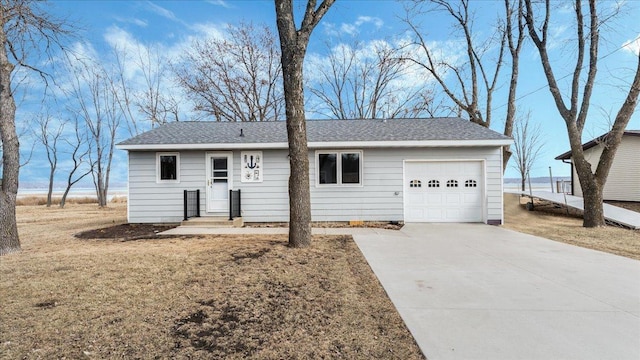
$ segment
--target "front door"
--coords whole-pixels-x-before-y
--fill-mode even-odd
[[[207,212],[216,213],[226,213],[229,209],[229,190],[233,189],[232,182],[232,153],[208,153],[207,156]]]

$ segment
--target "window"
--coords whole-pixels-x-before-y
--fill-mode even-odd
[[[362,169],[362,151],[346,151],[344,152],[317,152],[317,184],[322,185],[362,185],[361,175]]]
[[[440,182],[437,180],[429,180],[428,183],[428,187],[431,188],[436,187],[440,187]]]
[[[419,180],[413,180],[411,181],[410,182],[410,188],[414,188],[418,187],[417,188],[421,187],[421,181]]]
[[[180,163],[179,153],[157,153],[156,161],[157,177],[157,182],[179,182],[179,173]]]
[[[458,187],[458,181],[456,180],[448,180],[446,186],[449,187]]]
[[[477,187],[477,182],[474,180],[466,180],[465,183],[465,187]]]

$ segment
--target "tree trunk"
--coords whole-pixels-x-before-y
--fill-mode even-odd
[[[46,207],[51,207],[52,201],[53,184],[54,180],[55,167],[52,163],[50,170],[49,182],[48,186],[47,201]]]
[[[11,76],[14,66],[8,59],[5,45],[7,41],[3,26],[0,26],[0,67],[0,132],[3,148],[2,175],[0,193],[0,255],[20,251],[20,247],[15,210],[18,186],[19,172],[19,142],[15,125],[15,115],[16,107],[11,88]]]
[[[583,216],[583,227],[597,227],[606,225],[603,208],[603,186],[600,186],[593,175],[586,179],[586,183],[583,183],[582,178],[580,182],[583,192],[584,207]]]
[[[521,190],[524,191],[526,190],[526,180],[523,176],[521,179]]]
[[[314,28],[328,10],[335,0],[323,0],[320,5],[316,8],[316,0],[308,0],[300,30],[296,29],[292,0],[275,0],[277,26],[280,40],[287,130],[288,136],[290,166],[289,189],[290,222],[289,227],[289,247],[305,247],[311,245],[311,215],[308,149],[307,145],[306,122],[304,107],[303,64],[310,35]]]
[[[311,216],[309,167],[305,113],[299,109],[304,109],[303,82],[302,74],[305,49],[298,49],[293,45],[283,49],[283,73],[291,76],[284,76],[285,107],[289,149],[290,166],[289,189],[290,222],[289,227],[289,245],[293,247],[305,247],[311,245]]]

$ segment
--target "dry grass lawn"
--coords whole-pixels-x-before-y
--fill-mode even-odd
[[[524,204],[529,201],[528,197],[521,197],[515,194],[505,194],[505,227],[518,231],[562,242],[615,254],[640,260],[640,230],[631,230],[614,226],[608,226],[600,228],[582,228],[582,218],[577,214],[571,212],[568,216],[565,208],[557,208],[551,204],[538,201],[532,212],[525,209]]]
[[[239,359],[243,358],[284,359],[330,358],[339,359],[424,359],[419,349],[353,241],[346,237],[317,237],[311,249],[288,249],[284,237],[227,237],[223,236],[189,237],[128,241],[112,240],[82,240],[74,237],[74,233],[125,222],[126,204],[113,204],[111,208],[102,210],[87,204],[69,204],[65,210],[40,206],[19,206],[18,213],[23,252],[0,257],[0,359],[96,358],[155,359]]]

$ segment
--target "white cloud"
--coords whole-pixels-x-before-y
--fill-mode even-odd
[[[214,38],[221,39],[225,37],[224,25],[209,23],[198,23],[191,26],[190,25],[190,29],[196,33],[194,36],[197,37]]]
[[[626,51],[630,52],[637,55],[640,53],[640,33],[638,36],[633,39],[627,41],[622,44],[622,48]]]
[[[158,15],[174,21],[178,21],[178,19],[173,12],[153,3],[149,1],[147,3],[150,10]]]
[[[365,25],[370,24],[374,26],[377,31],[384,25],[384,21],[377,17],[365,16],[358,16],[356,20],[352,23],[341,23],[339,26],[335,24],[327,22],[323,22],[324,30],[325,34],[329,36],[333,36],[348,35],[353,37],[357,36],[360,32],[361,28]]]
[[[358,30],[357,26],[353,24],[349,24],[343,23],[340,28],[340,30],[341,32],[352,36],[356,36],[358,34]]]
[[[140,19],[136,18],[129,18],[115,17],[115,20],[122,23],[128,23],[133,24],[140,27],[147,27],[148,25],[147,21],[145,20]]]
[[[226,8],[231,8],[231,6],[224,0],[208,0],[207,3],[217,6],[220,6]]]
[[[383,25],[384,23],[381,19],[377,17],[363,16],[359,16],[355,23],[355,25],[359,27],[360,26],[366,23],[370,23],[374,25],[376,29],[380,29]]]

